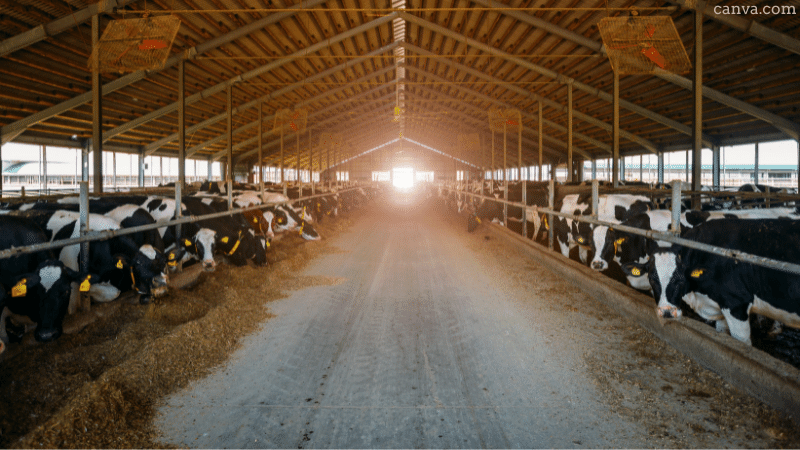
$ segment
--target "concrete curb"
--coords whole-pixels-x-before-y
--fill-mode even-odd
[[[800,426],[800,370],[761,351],[740,342],[729,336],[717,333],[713,328],[693,320],[666,321],[656,316],[654,302],[652,298],[608,278],[578,262],[566,259],[558,253],[553,252],[501,226],[489,224],[488,229],[495,235],[517,244],[545,267],[573,285],[589,294],[624,317],[628,318],[706,368],[718,374],[729,383],[768,405],[784,413]]]

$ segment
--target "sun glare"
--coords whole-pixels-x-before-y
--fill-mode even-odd
[[[414,185],[414,170],[411,168],[393,168],[393,186],[399,189],[411,189]]]

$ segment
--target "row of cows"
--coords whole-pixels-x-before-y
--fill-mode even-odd
[[[80,271],[80,244],[68,245],[54,250],[29,253],[0,260],[0,354],[8,343],[21,340],[28,326],[35,324],[34,338],[41,342],[54,340],[62,334],[62,324],[65,316],[76,312],[81,292],[87,293],[93,302],[109,302],[128,290],[135,292],[143,305],[167,293],[168,276],[180,265],[201,264],[204,271],[214,271],[218,260],[238,266],[247,264],[268,265],[267,255],[272,241],[279,233],[295,233],[307,240],[321,239],[313,225],[358,207],[374,195],[375,191],[368,188],[345,190],[318,188],[318,197],[300,199],[301,195],[310,196],[310,189],[289,188],[285,197],[281,186],[269,186],[263,193],[252,186],[238,185],[232,193],[234,209],[271,204],[259,209],[122,235],[89,243],[88,271]],[[0,250],[79,237],[79,197],[65,197],[57,200],[0,205]],[[176,199],[162,196],[120,195],[89,198],[89,226],[91,231],[118,230],[166,222],[175,219]],[[229,211],[227,195],[222,195],[225,186],[206,182],[197,193],[181,198],[181,216],[201,216]]]
[[[718,332],[728,332],[741,342],[751,343],[750,315],[776,320],[776,333],[782,324],[800,329],[800,275],[763,267],[613,229],[614,224],[661,232],[671,232],[671,213],[650,195],[624,194],[608,191],[599,195],[597,219],[613,226],[601,226],[554,216],[551,224],[539,208],[547,208],[549,195],[548,183],[527,182],[526,196],[527,236],[547,246],[548,230],[552,229],[558,250],[568,259],[572,249],[577,248],[577,259],[595,270],[610,273],[621,268],[630,286],[653,295],[659,316],[665,318],[679,318],[687,306],[706,321],[714,321]],[[796,264],[800,262],[800,206],[784,201],[772,208],[722,209],[717,206],[704,211],[683,209],[680,218],[680,237],[694,241]],[[503,222],[503,204],[493,201],[466,197],[451,189],[439,187],[439,197],[451,210],[468,212],[468,232],[488,221]],[[591,185],[556,185],[554,210],[574,216],[593,216]],[[507,206],[507,228],[522,234],[522,211],[520,207]],[[504,188],[487,184],[470,186],[470,191],[503,199]],[[522,187],[520,183],[508,187],[508,200],[522,202]],[[759,186],[743,186],[741,192],[758,192]],[[728,206],[744,206],[731,196]]]

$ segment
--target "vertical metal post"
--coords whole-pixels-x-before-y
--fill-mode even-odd
[[[757,142],[755,143],[754,156],[754,179],[753,183],[755,184],[759,184],[759,143]]]
[[[314,195],[313,179],[313,175],[312,171],[313,167],[313,154],[310,127],[309,127],[307,135],[308,155],[308,170],[309,180],[308,180],[311,185],[312,189],[312,195]]]
[[[491,133],[491,178],[492,182],[495,180],[495,148],[494,150],[495,140],[494,131],[492,128]],[[492,183],[492,189],[494,188],[494,184],[495,183]]]
[[[599,201],[599,181],[593,178],[592,183],[592,212],[591,217],[598,219]]]
[[[82,147],[81,158],[81,180],[88,182],[89,180],[89,149],[92,147],[91,138],[84,143]]]
[[[522,233],[523,237],[528,238],[527,227],[527,180],[522,180],[522,203],[526,206],[522,208]]]
[[[83,180],[80,182],[79,211],[79,229],[80,237],[86,236],[90,229],[89,216],[89,180]],[[80,243],[80,272],[87,275],[89,272],[90,253],[89,242]],[[88,311],[90,307],[90,299],[88,293],[81,292],[78,307],[79,311]]]
[[[597,178],[597,163],[596,159],[592,159],[591,162],[591,176],[592,180],[596,180]]]
[[[113,167],[112,174],[112,184],[115,191],[116,191],[117,187],[117,171],[116,173],[117,168],[116,159],[117,152],[115,151],[113,152],[112,153],[112,163]]]
[[[281,124],[280,137],[280,183],[284,185],[284,192],[286,189],[285,185],[284,162],[285,161],[284,154],[284,144],[283,129],[285,125]]]
[[[139,188],[144,187],[145,177],[145,161],[144,163],[145,156],[143,151],[140,151],[138,158],[138,173],[137,184]]]
[[[644,166],[645,164],[643,155],[640,155],[639,164],[639,175],[638,180],[641,182],[645,182],[644,175]],[[648,174],[649,176],[649,171]]]
[[[568,115],[567,119],[568,123],[567,139],[567,181],[572,183],[573,179],[573,140],[572,136],[573,130],[573,97],[572,82],[567,83],[568,91]]]
[[[259,122],[258,129],[258,156],[259,178],[259,189],[263,198],[265,192],[264,177],[263,150],[263,135],[264,131],[263,122],[263,102],[259,102],[258,117]]]
[[[659,185],[664,183],[664,153],[662,152],[658,152],[657,157],[657,177]]]
[[[693,116],[692,139],[693,143],[692,148],[693,155],[692,166],[692,191],[696,192],[700,192],[702,188],[702,144],[703,103],[702,91],[703,57],[703,24],[705,4],[704,0],[697,0],[697,8],[694,12],[694,24],[695,40],[694,51],[692,92],[693,96]],[[700,195],[692,195],[692,208],[699,210],[701,206],[701,199]]]
[[[681,205],[681,191],[682,183],[673,183],[672,186],[671,218],[671,223],[672,231],[676,236],[680,236],[680,227]]]
[[[182,194],[182,188],[185,183],[185,157],[186,153],[185,126],[185,60],[181,59],[178,64],[178,156],[178,179],[175,185],[175,206],[174,217],[178,220],[181,216]],[[176,242],[180,242],[181,236],[181,225],[175,227],[175,236]]]
[[[548,232],[548,247],[552,252],[554,244],[554,233],[553,214],[547,214]],[[554,207],[555,189],[554,181],[551,176],[549,183],[548,190],[548,208],[552,211]]]
[[[796,143],[798,159],[798,165],[797,170],[798,168],[797,177],[797,192],[800,193],[800,138],[796,139]],[[0,180],[0,195],[2,192],[2,185]]]
[[[103,192],[103,177],[102,154],[103,141],[102,130],[102,86],[97,58],[98,54],[93,51],[93,68],[91,77],[92,81],[92,149],[94,156],[93,164],[94,168],[93,180],[95,194]],[[100,37],[99,14],[92,16],[92,44],[94,49],[98,44]]]
[[[622,156],[619,159],[619,170],[620,168],[619,180],[623,182],[626,181],[626,175],[625,170],[626,172],[625,162],[625,158],[626,157]]]
[[[42,165],[43,179],[42,188],[46,196],[47,194],[48,186],[47,163],[46,149],[46,145],[42,145]]]
[[[233,132],[232,123],[232,95],[233,85],[229,85],[227,91],[227,128],[226,132],[227,136],[227,148],[226,175],[225,180],[227,184],[228,203],[229,209],[233,209],[232,200],[232,194],[231,192],[234,167],[233,162],[233,151],[232,136]]]
[[[211,181],[213,176],[213,161],[212,157],[209,157],[207,161],[207,171],[208,181]]]
[[[296,154],[295,177],[296,185],[301,186],[302,182],[300,175],[300,144],[299,139],[301,133],[299,129],[296,132]]]
[[[714,191],[719,191],[721,187],[720,178],[720,147],[716,145],[712,147],[712,183]]]
[[[508,191],[509,187],[508,182],[507,150],[507,121],[502,122],[504,126],[503,137],[503,149],[504,153],[503,158],[503,179],[505,188],[504,191],[504,200],[508,201]],[[504,203],[503,211],[504,217],[504,226],[508,228],[508,217],[507,213],[508,205]]]
[[[517,168],[518,166],[517,175],[517,179],[522,181],[522,142],[521,138],[522,130],[522,118],[520,112],[518,119],[518,161]]]
[[[613,73],[613,99],[612,103],[613,113],[612,136],[613,144],[612,149],[611,180],[613,188],[617,188],[619,185],[619,170],[618,166],[620,157],[619,152],[619,121],[620,117],[619,108],[619,75],[615,70]]]
[[[543,181],[543,140],[542,107],[542,102],[538,101],[538,154],[539,176],[539,181]]]
[[[3,190],[3,182],[2,165],[1,160],[2,162],[2,144],[0,144],[0,198],[2,198]],[[0,129],[0,137],[2,137],[2,133]]]

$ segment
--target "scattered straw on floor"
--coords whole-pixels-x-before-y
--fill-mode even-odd
[[[327,239],[347,229],[352,221],[347,218],[337,218],[315,226],[323,237],[323,241],[307,242],[291,234],[270,248],[270,266],[262,268],[221,265],[215,272],[202,274],[203,281],[188,290],[174,290],[151,305],[122,304],[114,313],[95,321],[79,333],[63,336],[56,342],[31,346],[15,357],[0,364],[0,447],[7,448],[159,448],[151,422],[159,399],[201,377],[226,360],[242,339],[271,317],[268,302],[287,296],[285,292],[310,286],[340,284],[343,280],[330,277],[313,277],[297,275],[309,262],[318,256],[340,251],[326,243]]]

